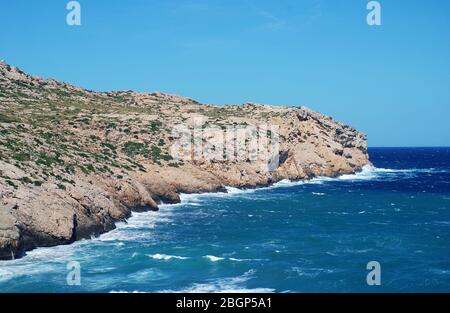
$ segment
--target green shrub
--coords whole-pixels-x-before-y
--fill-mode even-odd
[[[50,167],[54,164],[58,164],[60,165],[64,164],[64,162],[61,158],[60,160],[58,153],[54,156],[48,154],[43,152],[40,152],[38,155],[38,160],[37,158],[36,164],[44,165],[45,166]]]
[[[0,113],[0,123],[11,123],[18,122],[18,120],[14,117],[5,115]]]
[[[122,151],[126,154],[131,157],[133,157],[137,155],[142,155],[147,157],[149,154],[148,146],[147,143],[144,143],[129,141],[124,144]]]
[[[6,183],[11,186],[15,188],[16,190],[17,186],[14,182],[13,182],[10,180],[6,180]]]
[[[32,180],[28,177],[25,176],[21,178],[20,179],[21,182],[29,184],[32,183]]]
[[[150,122],[150,128],[152,132],[156,132],[159,131],[162,125],[162,122],[158,120],[155,120]]]
[[[20,152],[21,153],[17,153],[13,155],[13,159],[14,159],[21,162],[25,161],[29,161],[30,159],[30,155],[28,153],[24,153]]]
[[[113,151],[116,151],[117,147],[113,144],[107,142],[103,142],[105,143],[102,143],[102,145],[108,148]]]
[[[151,148],[151,156],[153,160],[159,160],[161,156],[161,149],[158,147],[154,145]]]

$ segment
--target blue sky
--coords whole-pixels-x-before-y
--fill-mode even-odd
[[[120,90],[159,91],[184,95],[202,102],[220,104],[254,102],[281,105],[303,105],[332,116],[365,132],[368,136],[370,146],[450,146],[450,1],[382,0],[382,25],[369,27],[366,22],[366,0],[271,0],[191,0],[179,1],[134,0],[120,1],[98,0],[80,0],[82,11],[82,26],[72,28],[66,24],[66,0],[12,1],[1,0],[0,5],[0,58],[33,74],[60,79],[93,90]]]

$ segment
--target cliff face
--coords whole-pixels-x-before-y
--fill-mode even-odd
[[[48,246],[68,243],[113,229],[116,221],[127,218],[133,210],[158,210],[158,203],[179,202],[179,193],[223,191],[225,186],[244,187],[256,187],[287,179],[298,180],[321,176],[332,176],[356,172],[369,163],[365,136],[356,130],[331,118],[302,107],[285,107],[258,105],[249,103],[238,106],[215,106],[202,104],[190,99],[161,93],[113,92],[93,92],[50,79],[46,80],[28,75],[4,63],[0,63],[0,260],[19,256],[21,252],[40,246]],[[225,138],[225,145],[235,141],[229,140],[228,134],[238,134],[237,128],[251,133],[264,131],[272,147],[264,156],[252,157],[252,140],[244,139],[244,157],[231,157],[225,153],[220,145],[221,138]],[[211,148],[216,157],[212,158],[191,149],[188,158],[175,159],[173,147],[181,140],[174,131],[182,126],[184,130],[194,129],[201,120],[199,145]],[[195,142],[195,135],[187,143]]]

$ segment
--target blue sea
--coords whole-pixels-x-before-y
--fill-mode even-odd
[[[162,205],[159,212],[136,213],[125,223],[118,223],[117,229],[93,239],[80,241],[70,245],[37,249],[29,252],[22,259],[0,262],[0,292],[275,292],[450,292],[450,148],[373,148],[368,150],[374,167],[365,167],[362,172],[337,178],[316,178],[307,182],[282,181],[270,187],[248,190],[229,188],[227,193],[182,196],[182,203],[174,205]],[[369,286],[365,280],[370,271],[366,267],[371,260],[380,263],[381,286]],[[71,269],[67,264],[74,261],[80,265],[81,285],[67,285],[67,277]]]

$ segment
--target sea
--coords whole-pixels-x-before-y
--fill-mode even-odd
[[[23,258],[10,261],[0,261],[0,292],[273,292],[282,293],[305,292],[450,292],[450,148],[369,148],[369,154],[373,166],[367,166],[359,173],[332,178],[318,177],[308,181],[293,182],[285,180],[268,187],[244,190],[229,187],[227,193],[194,194],[182,195],[181,203],[173,205],[161,205],[159,212],[134,213],[128,221],[118,223],[116,229],[98,237],[56,247],[40,248],[27,252]]]

